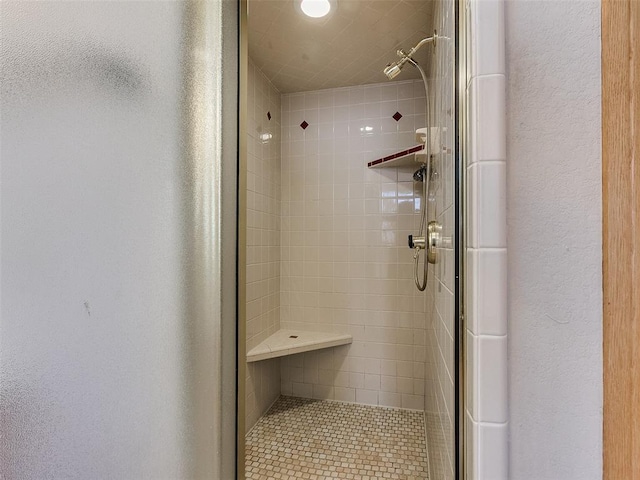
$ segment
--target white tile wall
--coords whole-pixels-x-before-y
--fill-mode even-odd
[[[471,113],[470,147],[469,163],[497,160],[502,161],[506,158],[506,129],[505,106],[505,74],[493,74],[472,77],[468,88]],[[487,0],[479,0],[479,3],[483,3]]]
[[[280,151],[281,121],[280,94],[257,67],[250,60],[248,75],[248,97],[247,220],[247,350],[251,349],[279,328],[280,302],[280,246],[281,156]],[[246,392],[246,427],[248,431],[280,394],[280,363],[278,359],[247,363]]]
[[[468,282],[468,286],[465,292],[466,296],[467,314],[466,319],[469,330],[476,335],[507,335],[507,322],[506,303],[503,298],[507,287],[506,269],[507,253],[506,248],[490,248],[480,249],[468,248],[466,253],[467,257],[466,270]]]
[[[502,161],[483,161],[469,165],[467,169],[468,175],[468,183],[467,198],[469,203],[468,230],[467,245],[471,248],[503,248],[506,243],[506,163]]]
[[[473,78],[481,76],[496,74],[501,75],[505,73],[505,46],[504,13],[503,2],[494,0],[473,0],[474,6],[469,10],[470,16],[470,40],[471,44],[470,69],[470,76]]]
[[[406,236],[416,231],[420,199],[412,181],[413,168],[397,169],[367,169],[367,162],[415,145],[415,129],[425,125],[425,92],[421,81],[407,81],[282,95],[282,204],[281,323],[283,328],[347,332],[355,337],[351,345],[282,358],[282,393],[310,397],[415,409],[423,409],[425,386],[425,296],[417,291],[413,283],[412,253],[406,246]],[[391,116],[400,111],[402,118],[396,122]],[[304,120],[310,125],[305,130],[299,126]]]
[[[453,248],[440,249],[440,259],[431,268],[433,272],[429,279],[430,284],[427,290],[428,308],[426,317],[428,345],[427,352],[428,358],[425,374],[427,394],[425,398],[425,411],[428,417],[427,430],[430,464],[430,478],[447,479],[455,478],[455,342],[455,262]],[[455,68],[454,43],[443,38],[435,48],[431,66],[431,95],[432,123],[444,132],[437,149],[440,153],[434,157],[434,167],[439,177],[433,186],[435,190],[433,205],[436,220],[443,226],[443,236],[453,238],[455,231],[455,177],[455,137],[455,107],[454,102]],[[435,28],[442,37],[454,38],[454,1],[442,0],[435,4]]]
[[[467,93],[469,108],[469,146],[466,181],[467,188],[466,289],[467,324],[466,341],[466,418],[468,479],[499,480],[508,478],[507,314],[506,183],[505,73],[504,52],[504,6],[502,0],[469,0],[467,5],[469,46],[469,75]]]

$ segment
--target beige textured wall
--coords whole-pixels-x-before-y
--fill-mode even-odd
[[[510,454],[510,478],[517,480],[594,480],[602,478],[602,213],[600,1],[560,2],[505,2],[507,86],[507,217],[509,250],[508,271]]]

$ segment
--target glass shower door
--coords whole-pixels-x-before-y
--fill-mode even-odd
[[[1,206],[0,431],[0,478],[233,478],[235,462],[235,278],[236,118],[237,6],[232,2],[5,2],[1,9]],[[228,74],[222,71],[222,61],[231,68]]]
[[[460,182],[457,165],[459,154],[457,149],[456,56],[456,2],[452,0],[443,0],[436,3],[434,15],[438,38],[431,66],[431,75],[432,161],[431,190],[427,202],[430,222],[431,242],[428,234],[427,243],[434,246],[434,263],[430,269],[427,292],[427,379],[425,393],[425,416],[430,467],[430,478],[445,479],[462,478],[458,462],[458,407],[461,400],[458,389],[459,367],[458,349],[459,341],[458,316],[460,256],[457,252],[459,240],[459,194]]]

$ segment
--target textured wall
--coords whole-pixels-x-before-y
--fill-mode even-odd
[[[507,105],[508,131],[508,198],[509,288],[510,476],[514,480],[598,479],[602,477],[602,351],[601,239],[600,6],[598,2],[522,2],[506,2]]]
[[[248,105],[247,212],[247,351],[251,349],[278,329],[280,325],[280,253],[281,147],[281,95],[256,66],[250,60],[248,76]],[[246,427],[248,431],[280,394],[280,359],[247,363],[246,394]]]
[[[417,291],[413,283],[412,253],[406,246],[406,235],[416,230],[416,210],[419,206],[412,179],[414,168],[368,169],[367,162],[415,145],[414,130],[425,122],[424,88],[421,81],[408,81],[283,95],[282,208],[282,226],[281,327],[352,333],[354,340],[352,345],[287,357],[282,360],[282,394],[420,409],[424,407],[425,318],[425,296]],[[403,115],[398,122],[391,117],[397,112]],[[304,120],[310,125],[305,130],[299,126]]]

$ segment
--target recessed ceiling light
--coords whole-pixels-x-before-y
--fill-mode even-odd
[[[314,18],[318,18],[326,16],[330,12],[331,8],[330,0],[301,0],[300,7],[303,13],[308,16]]]

